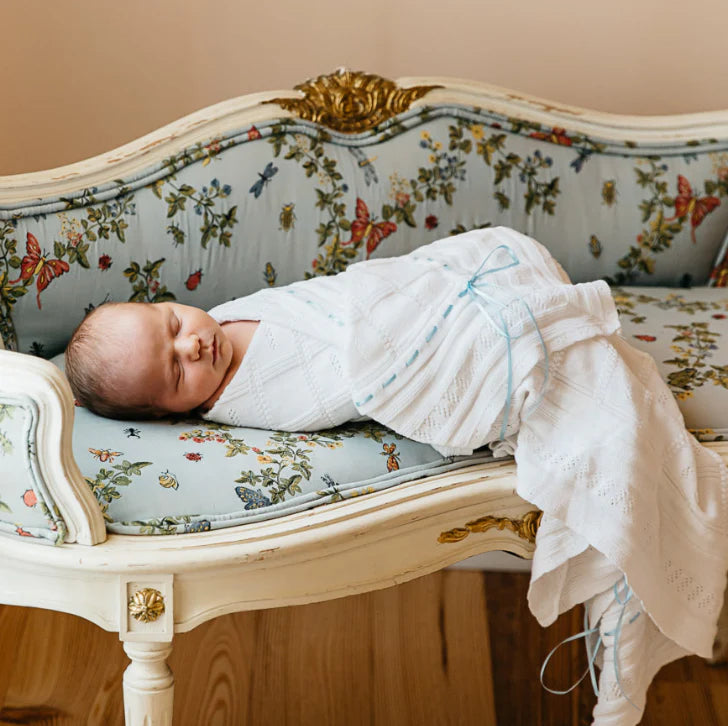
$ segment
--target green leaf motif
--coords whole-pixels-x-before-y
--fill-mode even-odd
[[[13,452],[13,446],[11,441],[7,435],[4,432],[0,431],[0,454],[7,455]]]
[[[0,421],[2,421],[6,418],[11,419],[16,408],[16,405],[6,404],[0,404]]]

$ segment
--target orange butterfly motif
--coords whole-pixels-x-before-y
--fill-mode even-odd
[[[366,259],[369,259],[372,252],[376,250],[382,240],[390,235],[397,230],[397,225],[389,221],[375,222],[371,220],[368,208],[366,204],[361,198],[357,198],[356,207],[356,219],[352,222],[351,227],[352,236],[349,241],[340,243],[343,245],[354,244],[358,243],[366,237]]]
[[[53,278],[69,271],[69,266],[67,262],[56,259],[47,259],[45,255],[41,255],[41,249],[37,239],[32,233],[27,232],[26,253],[21,262],[21,276],[10,283],[15,283],[21,280],[29,280],[35,275],[37,279],[37,307],[41,310],[40,293],[47,288]]]
[[[687,179],[678,173],[678,194],[675,199],[675,215],[666,221],[689,215],[691,216],[691,240],[696,244],[695,230],[702,222],[705,216],[718,206],[720,205],[720,200],[714,196],[708,196],[701,198],[694,196],[691,186]]]

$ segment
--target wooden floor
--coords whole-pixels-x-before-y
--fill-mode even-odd
[[[568,613],[547,630],[541,629],[526,608],[527,575],[456,570],[436,573],[393,588],[317,604],[224,616],[176,637],[170,663],[176,678],[174,726],[471,726],[577,726],[588,723],[595,698],[588,684],[565,696],[550,695],[540,687],[538,676],[543,658],[559,640],[581,630],[581,612]],[[74,616],[36,609],[0,606],[0,726],[26,724],[36,726],[123,726],[121,678],[128,661],[116,636]],[[644,726],[728,726],[728,668],[712,668],[693,656],[665,666],[650,687]],[[565,646],[549,667],[548,675],[553,688],[572,683],[586,665],[581,643]]]

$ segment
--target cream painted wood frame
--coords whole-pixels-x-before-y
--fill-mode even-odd
[[[71,438],[74,410],[72,395],[66,377],[48,361],[0,350],[0,393],[29,395],[38,406],[37,451],[41,473],[69,528],[68,543],[53,548],[22,537],[0,536],[0,603],[46,608],[76,614],[119,634],[131,662],[123,677],[126,726],[166,726],[172,723],[173,677],[167,663],[174,634],[187,631],[208,620],[230,612],[308,603],[365,592],[405,582],[481,552],[505,550],[530,558],[533,544],[505,528],[470,532],[465,524],[488,515],[518,520],[535,508],[515,495],[516,473],[512,458],[491,462],[399,485],[386,490],[270,520],[208,532],[167,536],[106,535],[102,514],[72,455]],[[187,147],[245,125],[294,115],[264,101],[301,95],[293,90],[246,95],[205,108],[112,151],[77,163],[45,171],[0,177],[0,205],[13,205],[41,197],[54,196],[124,178]],[[657,117],[613,115],[572,107],[461,79],[429,78],[399,78],[397,86],[441,85],[411,107],[449,103],[481,107],[501,113],[616,141],[652,142],[728,136],[728,111]],[[129,601],[135,595],[143,600],[145,587],[158,591],[146,604],[163,603],[165,609],[156,620],[143,623],[130,615]],[[706,443],[728,463],[728,442]],[[444,542],[440,534],[457,528],[461,538]]]

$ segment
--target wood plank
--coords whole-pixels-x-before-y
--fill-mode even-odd
[[[527,573],[486,573],[464,570],[446,570],[391,588],[322,603],[222,616],[176,638],[169,662],[176,676],[174,726],[282,726],[289,723],[298,726],[457,726],[475,721],[486,726],[582,726],[590,723],[595,697],[586,681],[566,697],[549,694],[540,687],[539,673],[544,657],[557,642],[582,629],[580,609],[561,616],[552,626],[543,630],[526,609]],[[79,726],[123,726],[121,678],[128,661],[116,636],[74,616],[40,609],[0,606],[0,726]],[[711,667],[695,656],[665,666],[650,687],[643,726],[728,726],[728,667]],[[548,685],[565,688],[578,678],[586,664],[582,642],[569,644],[555,655],[545,675]]]

